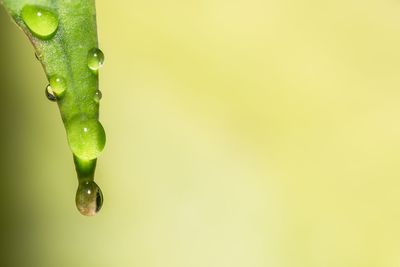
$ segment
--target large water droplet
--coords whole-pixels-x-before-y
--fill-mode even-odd
[[[89,119],[82,117],[78,116],[70,121],[67,125],[67,132],[68,142],[70,147],[72,151],[77,157],[85,160],[89,160],[97,158],[100,155],[104,148],[106,140],[105,132],[101,124],[98,120],[94,119]]]
[[[94,96],[94,101],[97,103],[99,103],[102,97],[102,92],[99,90],[97,90]]]
[[[55,13],[45,8],[39,6],[31,5],[25,5],[22,10],[21,15],[23,20],[31,32],[37,36],[41,38],[48,38],[54,34],[58,27],[58,19]]]
[[[60,76],[55,75],[55,76],[50,77],[50,85],[53,91],[57,96],[61,96],[61,95],[65,90],[67,86],[66,87],[66,83],[65,79]]]
[[[57,101],[57,99],[50,85],[47,85],[45,90],[45,94],[48,100],[53,101],[53,102]]]
[[[91,216],[95,215],[101,209],[103,202],[103,197],[102,192],[100,188],[94,181],[87,180],[79,183],[75,199],[77,208],[81,214],[87,216]]]
[[[87,61],[88,65],[89,68],[93,70],[97,70],[101,67],[103,66],[104,60],[104,56],[103,52],[100,49],[96,48],[92,48],[88,53]]]

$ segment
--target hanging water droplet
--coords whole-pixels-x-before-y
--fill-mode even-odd
[[[101,67],[103,66],[104,60],[104,56],[103,52],[100,49],[96,48],[92,48],[88,53],[87,61],[88,65],[89,68],[93,70],[97,70]]]
[[[48,100],[53,101],[53,102],[57,101],[57,99],[53,92],[53,91],[50,85],[47,85],[45,90],[45,94]]]
[[[99,186],[95,182],[90,180],[86,180],[79,183],[75,199],[77,208],[81,214],[87,216],[91,216],[95,215],[101,209],[103,202],[103,197],[102,192]]]
[[[71,120],[67,125],[67,135],[68,141],[70,148],[74,154],[79,158],[85,160],[89,160],[97,158],[100,155],[104,148],[106,140],[105,132],[101,124],[98,120],[94,119],[87,119],[87,118],[78,116]]]
[[[55,13],[45,8],[39,6],[31,5],[25,5],[22,10],[21,15],[23,20],[31,32],[37,36],[41,38],[48,38],[54,34],[58,27],[58,19]]]
[[[57,96],[61,96],[61,94],[65,91],[66,87],[66,83],[65,79],[60,76],[55,75],[50,77],[50,85],[53,91]]]
[[[97,90],[94,96],[94,101],[98,103],[99,103],[102,98],[102,92],[99,90]]]

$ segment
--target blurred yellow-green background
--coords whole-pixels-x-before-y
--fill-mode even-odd
[[[400,4],[397,0],[280,1],[276,0],[126,1],[97,1],[99,41],[107,59],[99,77],[102,93],[101,120],[107,131],[107,146],[98,163],[96,180],[103,190],[105,201],[102,211],[94,218],[82,217],[75,208],[74,197],[77,184],[73,163],[57,107],[45,98],[44,91],[47,81],[27,39],[13,24],[1,7],[0,12],[0,211],[0,266],[61,267],[132,267],[391,267],[400,266]]]

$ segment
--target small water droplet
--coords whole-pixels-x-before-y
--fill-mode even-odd
[[[78,116],[71,120],[67,125],[67,135],[68,141],[70,148],[74,154],[79,158],[85,160],[89,160],[97,158],[100,155],[104,148],[106,140],[106,137],[104,129],[99,121],[95,119],[88,119],[84,117]]]
[[[102,206],[103,202],[103,195],[101,190],[99,186],[93,181],[89,180],[87,180],[80,182],[77,191],[75,200],[77,208],[82,215],[88,216],[92,216],[99,212]]]
[[[88,56],[87,58],[88,62],[88,67],[93,70],[97,70],[101,67],[103,66],[104,60],[104,56],[103,52],[99,49],[97,48],[93,48],[88,52]]]
[[[102,98],[102,92],[99,90],[97,90],[94,96],[94,101],[98,103],[99,103]]]
[[[55,13],[43,7],[32,5],[25,5],[22,10],[21,15],[23,20],[31,32],[37,36],[41,38],[47,38],[53,35],[56,31],[58,27],[58,19]]]
[[[53,91],[57,96],[61,96],[61,95],[65,90],[67,86],[66,87],[66,83],[65,79],[60,76],[55,75],[50,77],[50,85]]]
[[[53,102],[57,101],[57,99],[53,92],[53,91],[50,85],[47,85],[45,90],[45,94],[48,100],[52,101]]]

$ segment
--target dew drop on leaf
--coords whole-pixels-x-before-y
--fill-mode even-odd
[[[58,96],[59,96],[65,91],[66,87],[66,83],[65,79],[60,76],[55,75],[50,77],[50,85],[54,93]]]
[[[102,98],[102,92],[99,90],[97,90],[94,96],[94,101],[97,103],[99,103]]]
[[[100,188],[94,181],[90,180],[86,180],[80,182],[77,190],[75,199],[77,208],[82,215],[89,216],[97,215],[95,214],[101,209],[103,202],[103,196],[102,192]]]
[[[93,70],[97,70],[103,66],[104,60],[104,56],[103,52],[100,49],[96,48],[92,48],[88,53],[87,59],[88,67]]]
[[[52,101],[53,102],[57,101],[56,96],[55,96],[53,91],[50,85],[47,85],[45,90],[45,94],[48,100]]]
[[[84,117],[78,116],[67,123],[67,135],[68,141],[70,148],[74,154],[79,158],[85,160],[89,160],[97,158],[100,155],[104,148],[106,140],[105,132],[102,125],[98,120],[94,119],[88,119]]]
[[[56,14],[48,9],[39,6],[33,5],[25,5],[22,9],[21,16],[26,25],[33,34],[40,38],[44,38],[45,39],[52,36],[56,31],[58,27],[58,19]]]

